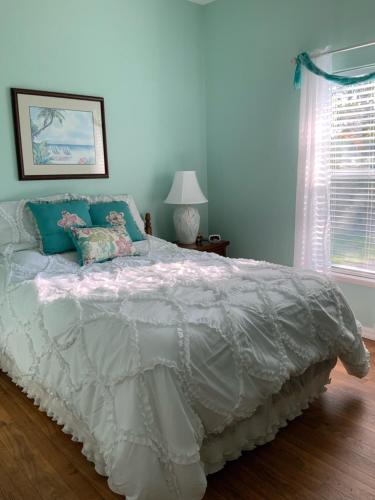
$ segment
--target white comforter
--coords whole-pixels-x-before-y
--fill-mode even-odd
[[[35,251],[17,252],[0,260],[0,364],[28,393],[44,409],[84,444],[83,451],[95,464],[98,472],[108,475],[110,488],[132,500],[197,500],[203,497],[206,484],[204,465],[200,460],[200,450],[204,437],[223,432],[230,424],[251,416],[267,397],[278,392],[285,381],[304,372],[312,364],[339,356],[350,373],[360,377],[368,372],[368,355],[359,336],[353,315],[339,291],[329,280],[315,274],[255,261],[227,259],[215,255],[183,250],[154,238],[142,244],[145,255],[82,268],[77,265],[75,254],[45,258]]]

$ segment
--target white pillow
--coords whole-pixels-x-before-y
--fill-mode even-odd
[[[0,202],[0,253],[3,253],[6,247],[11,244],[15,247],[16,250],[29,249],[33,248],[37,246],[37,242],[33,233],[24,223],[24,216],[25,200],[19,201]]]

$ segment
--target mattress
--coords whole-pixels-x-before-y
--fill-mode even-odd
[[[226,259],[217,255],[184,250],[155,238],[137,244],[141,255],[80,268],[74,253],[47,257],[31,250],[7,254],[0,260],[0,366],[51,416],[75,439],[83,442],[83,453],[94,462],[98,472],[107,476],[110,488],[132,500],[202,499],[206,486],[206,474],[218,470],[229,459],[237,458],[240,452],[272,439],[279,428],[297,415],[324,389],[337,356],[341,359],[350,374],[361,377],[368,372],[368,353],[364,347],[352,312],[334,284],[318,274],[246,259]]]

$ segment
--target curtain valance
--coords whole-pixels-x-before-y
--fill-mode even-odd
[[[301,52],[296,58],[296,66],[294,78],[294,85],[297,90],[301,87],[302,69],[302,65],[311,72],[318,76],[322,77],[329,81],[342,85],[351,85],[356,83],[360,83],[372,80],[375,80],[375,71],[368,74],[359,76],[341,76],[334,74],[328,73],[323,70],[314,64],[310,57],[306,52]]]

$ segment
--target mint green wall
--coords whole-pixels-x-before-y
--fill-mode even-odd
[[[205,135],[204,82],[201,35],[202,8],[183,0],[0,0],[0,200],[60,192],[113,193],[132,193],[142,211],[149,210],[153,213],[154,227],[162,237],[172,237],[171,208],[162,204],[172,181],[174,171],[181,169],[196,169],[203,189],[206,193],[206,139]],[[17,176],[9,90],[11,86],[103,96],[105,100],[110,180],[19,182]],[[207,228],[207,208],[202,208],[202,227]]]
[[[172,238],[171,209],[161,203],[167,194],[175,169],[196,169],[204,192],[209,193],[210,232],[220,232],[232,241],[231,252],[233,256],[244,256],[291,264],[293,255],[299,95],[291,86],[292,67],[288,62],[297,52],[331,44],[336,47],[374,38],[375,3],[371,0],[345,0],[217,0],[203,8],[184,0],[0,0],[0,200],[63,192],[109,193],[132,192],[141,210],[152,210],[156,232],[163,237]],[[17,175],[9,91],[12,86],[105,96],[110,180],[18,182]],[[346,285],[343,290],[363,323],[372,326],[375,321],[375,290]],[[207,231],[207,207],[201,208],[203,232]],[[208,161],[209,182],[207,187],[206,157]]]
[[[371,0],[241,0],[217,0],[204,8],[206,40],[208,160],[209,231],[220,233],[232,241],[231,255],[262,259],[289,265],[293,263],[294,227],[298,137],[299,93],[292,88],[293,67],[289,60],[302,50],[311,50],[329,45],[337,48],[375,38],[375,2]],[[373,327],[375,320],[375,290],[346,285],[342,288],[360,320]]]

